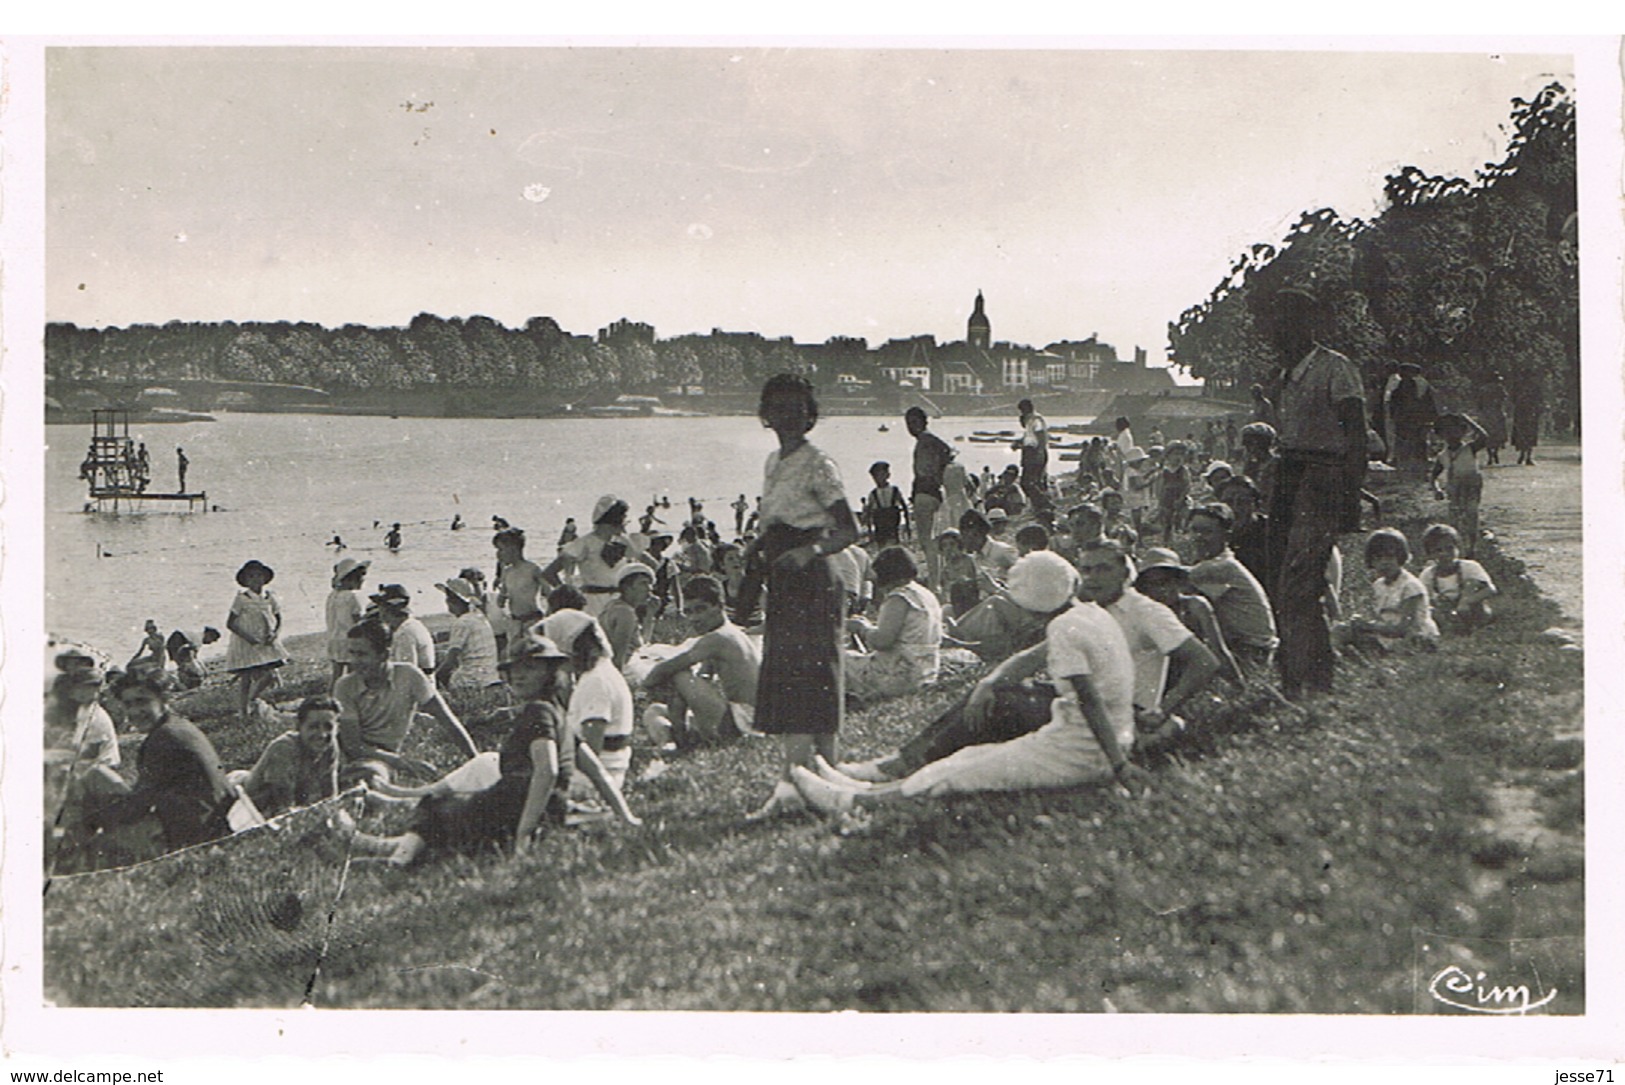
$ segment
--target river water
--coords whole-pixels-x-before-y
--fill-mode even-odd
[[[528,556],[547,564],[567,516],[585,528],[597,497],[614,492],[639,512],[658,495],[669,496],[668,526],[682,521],[690,494],[699,498],[725,538],[733,537],[732,501],[742,492],[754,502],[774,438],[754,417],[570,419],[443,419],[281,414],[221,414],[217,421],[131,427],[152,454],[154,492],[175,489],[175,447],[185,447],[189,459],[188,490],[203,490],[220,511],[87,514],[78,467],[90,439],[88,426],[50,426],[46,432],[46,630],[98,646],[120,660],[135,652],[147,617],[164,629],[224,628],[238,566],[252,557],[271,565],[288,635],[319,631],[335,550],[325,544],[336,532],[349,546],[343,553],[373,561],[367,587],[400,582],[412,592],[417,612],[439,612],[444,602],[433,586],[471,564],[492,572],[491,517],[497,514],[528,531]],[[899,419],[841,416],[822,419],[811,438],[837,460],[854,509],[872,484],[866,470],[876,458],[893,463],[893,479],[907,492],[913,443]],[[955,446],[969,471],[1016,462],[1007,445],[955,441],[978,430],[1015,429],[1014,417],[934,419],[932,429]],[[398,520],[404,544],[395,554],[383,548],[385,530]],[[469,529],[449,531],[452,515],[461,514]],[[1052,424],[1083,422],[1088,418],[1053,418]]]

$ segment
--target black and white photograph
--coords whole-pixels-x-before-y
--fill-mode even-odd
[[[15,49],[8,87],[38,93],[35,139],[9,142],[8,185],[28,147],[39,185],[8,190],[4,469],[7,955],[31,960],[6,997],[48,1025],[92,1009],[287,1011],[587,1011],[595,1034],[658,1017],[676,1050],[731,1051],[742,1036],[685,1034],[681,1013],[915,1023],[948,1045],[974,1020],[1050,1029],[1041,1051],[1128,1052],[1082,1039],[1107,1019],[1133,1052],[1191,1052],[1184,1028],[1245,1017],[1304,1055],[1290,1022],[1451,1018],[1415,1035],[1453,1054],[1606,1054],[1594,1027],[1619,1012],[1602,872],[1585,862],[1619,764],[1589,780],[1589,683],[1606,677],[1617,625],[1619,57],[1617,39],[953,42],[858,37],[801,41],[35,41]],[[439,1044],[435,1014],[393,1032],[408,1053]]]

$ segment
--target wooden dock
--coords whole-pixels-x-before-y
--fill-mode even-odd
[[[176,503],[184,502],[188,511],[208,511],[207,496],[205,491],[164,493],[160,492],[144,492],[123,488],[92,488],[89,493],[98,511],[120,511],[120,504],[127,504],[132,511],[141,507],[143,502]]]

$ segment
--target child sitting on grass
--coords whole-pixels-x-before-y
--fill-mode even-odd
[[[297,727],[272,739],[250,770],[238,770],[227,774],[228,783],[241,786],[262,816],[271,817],[293,808],[312,805],[337,794],[337,723],[340,709],[337,701],[327,695],[307,697],[297,708]]]
[[[1418,578],[1429,593],[1436,623],[1453,632],[1467,633],[1491,621],[1492,613],[1487,600],[1498,592],[1484,567],[1474,560],[1459,558],[1460,537],[1456,529],[1446,524],[1433,524],[1423,534],[1423,552],[1428,561]]]
[[[1408,542],[1402,533],[1391,527],[1372,532],[1366,543],[1365,560],[1368,570],[1375,575],[1372,586],[1376,618],[1356,616],[1334,628],[1336,642],[1344,646],[1372,649],[1384,653],[1410,648],[1435,648],[1440,634],[1432,615],[1427,589],[1417,577],[1404,568],[1410,557]]]

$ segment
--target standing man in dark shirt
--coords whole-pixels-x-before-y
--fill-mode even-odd
[[[177,447],[178,490],[181,494],[186,492],[186,477],[189,464],[189,460],[182,447]]]
[[[1282,370],[1278,395],[1280,462],[1270,513],[1269,542],[1270,564],[1278,578],[1273,598],[1281,643],[1279,655],[1283,691],[1288,698],[1331,689],[1334,660],[1322,597],[1325,590],[1325,571],[1337,534],[1359,529],[1360,496],[1367,460],[1365,398],[1359,373],[1349,358],[1316,342],[1316,332],[1323,313],[1318,296],[1308,287],[1290,286],[1277,292],[1266,318]]]
[[[917,538],[927,558],[928,576],[932,587],[940,587],[941,562],[936,543],[935,517],[943,502],[943,473],[955,454],[953,449],[939,437],[928,431],[928,421],[924,410],[916,406],[905,411],[905,426],[916,441],[913,457],[913,481],[912,485],[913,519]]]

